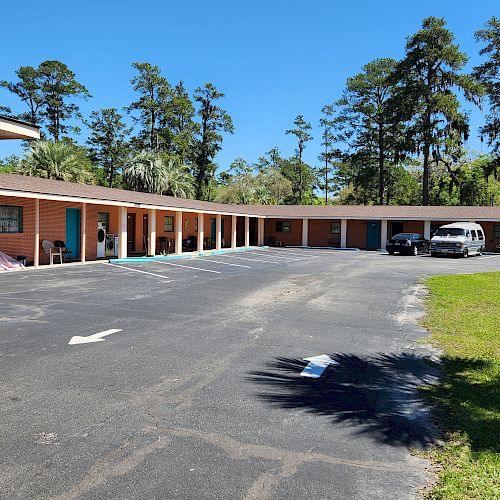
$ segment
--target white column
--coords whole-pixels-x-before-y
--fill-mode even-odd
[[[80,249],[81,257],[81,262],[85,264],[86,258],[86,232],[87,212],[86,207],[87,209],[87,205],[84,201],[81,205],[81,251]]]
[[[237,244],[237,216],[233,215],[231,218],[231,248],[236,248]]]
[[[153,256],[156,254],[156,209],[149,209],[148,212],[148,255]]]
[[[261,218],[259,218],[258,221],[258,246],[264,246],[264,229],[265,219]]]
[[[302,221],[302,246],[307,247],[308,245],[308,220],[307,218],[303,218]]]
[[[182,239],[183,233],[182,228],[183,216],[183,212],[179,211],[180,212],[176,212],[175,219],[175,228],[176,226],[175,235],[175,254],[180,255],[182,252]]]
[[[204,214],[202,213],[198,213],[198,227],[197,244],[198,252],[202,253],[204,250]]]
[[[381,244],[380,248],[384,250],[386,249],[388,230],[388,221],[386,220],[382,220],[381,223]]]
[[[39,267],[40,242],[40,216],[39,201],[41,201],[37,198],[34,200],[35,204],[35,211],[34,215],[35,221],[35,231],[34,252],[34,267]]]
[[[424,238],[427,238],[425,239],[430,240],[431,238],[431,221],[429,220],[424,220]]]
[[[222,238],[221,219],[221,215],[217,213],[216,218],[216,250],[220,250],[222,246]]]
[[[249,217],[247,216],[245,216],[245,232],[244,245],[245,247],[249,247],[250,245],[250,231],[249,226],[250,228]]]
[[[118,228],[119,240],[118,253],[118,257],[122,259],[127,257],[127,207],[119,207]]]
[[[341,248],[347,248],[347,219],[341,219]]]

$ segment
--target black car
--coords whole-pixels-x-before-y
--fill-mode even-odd
[[[417,255],[420,253],[428,253],[430,244],[429,240],[425,239],[422,234],[414,233],[399,233],[392,237],[386,247],[387,252],[392,255],[397,252],[412,255]]]

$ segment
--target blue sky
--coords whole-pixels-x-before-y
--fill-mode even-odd
[[[123,108],[134,99],[130,83],[134,73],[130,65],[132,61],[147,61],[159,66],[172,85],[182,78],[190,91],[206,82],[212,82],[226,94],[222,104],[232,117],[235,125],[235,135],[225,137],[222,151],[215,160],[224,169],[239,155],[252,162],[275,145],[286,155],[294,154],[293,138],[284,134],[296,115],[303,114],[314,126],[314,140],[305,151],[304,159],[315,166],[320,148],[320,131],[317,126],[322,106],[339,98],[347,78],[359,72],[363,65],[377,57],[402,58],[406,37],[418,30],[422,19],[430,15],[445,17],[461,48],[470,56],[469,69],[480,61],[473,33],[495,14],[492,0],[418,0],[359,0],[355,1],[321,0],[241,0],[183,1],[81,0],[77,2],[54,0],[43,2],[27,0],[21,2],[9,2],[2,6],[2,39],[12,41],[3,45],[0,55],[0,79],[13,80],[15,70],[22,65],[37,65],[45,59],[59,59],[68,65],[94,97],[79,104],[84,115],[104,107]],[[477,132],[484,115],[469,102],[464,107],[470,111],[472,135],[468,146],[477,150],[481,148]],[[22,152],[19,142],[1,141],[0,157]],[[21,103],[1,88],[0,103],[21,112]],[[84,142],[84,132],[79,140]]]

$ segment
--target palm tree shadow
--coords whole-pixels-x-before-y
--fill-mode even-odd
[[[340,364],[328,367],[319,379],[301,377],[300,373],[307,364],[304,360],[289,358],[276,358],[268,363],[265,370],[250,372],[246,379],[250,382],[265,387],[264,391],[259,391],[256,396],[271,405],[286,409],[298,409],[328,418],[333,423],[346,423],[354,428],[353,433],[368,435],[381,442],[397,446],[401,445],[422,448],[434,441],[435,432],[428,419],[426,409],[417,391],[418,385],[434,383],[437,371],[426,362],[425,358],[411,354],[381,354],[369,357],[363,357],[346,354],[335,354],[329,356]]]

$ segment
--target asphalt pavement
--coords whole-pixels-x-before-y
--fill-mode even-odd
[[[417,323],[425,291],[419,282],[426,275],[500,271],[500,255],[465,259],[395,256],[378,253],[286,248],[261,250],[161,262],[96,264],[0,274],[0,498],[129,499],[140,498],[197,499],[300,499],[310,495],[317,499],[416,498],[428,478],[426,461],[411,455],[409,448],[424,448],[436,438],[425,407],[415,387],[435,380],[437,374],[424,359],[436,353],[418,341],[427,334]],[[324,354],[337,363],[327,366],[319,378],[300,376],[309,362],[303,359]]]

